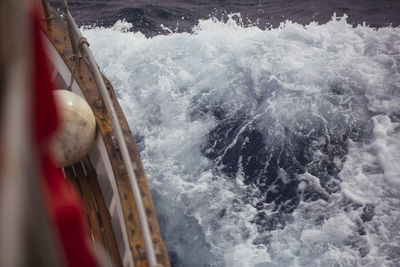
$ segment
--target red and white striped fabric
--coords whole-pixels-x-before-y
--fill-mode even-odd
[[[7,75],[21,75],[20,79],[26,82],[20,82],[14,77],[5,77],[1,106],[2,112],[1,126],[4,130],[1,135],[0,158],[0,190],[7,191],[0,198],[0,260],[0,265],[26,266],[31,265],[33,260],[44,265],[73,266],[95,266],[99,265],[94,255],[91,244],[90,235],[80,197],[76,191],[64,178],[61,170],[56,168],[51,158],[49,143],[60,122],[52,92],[54,88],[51,79],[44,46],[42,40],[39,19],[39,12],[32,2],[28,2],[19,6],[23,10],[11,10],[24,17],[19,26],[21,33],[27,35],[22,38],[15,38],[10,40],[26,40],[25,48],[17,50],[24,55],[13,55],[17,58],[24,57],[21,61],[24,65],[18,73],[18,66],[13,70],[3,72]],[[39,255],[31,255],[37,252],[44,253],[51,248],[52,242],[58,255],[50,255],[53,261],[45,260]],[[39,238],[32,238],[38,232],[43,235],[43,244]],[[10,10],[19,7],[14,3],[9,3]],[[2,44],[2,56],[9,44]],[[31,192],[37,188],[36,195]],[[10,57],[7,62],[13,62]],[[21,34],[16,31],[12,34]],[[7,42],[2,38],[1,42]],[[17,64],[11,64],[10,68]],[[39,222],[45,222],[42,226]],[[51,241],[46,243],[47,239]]]

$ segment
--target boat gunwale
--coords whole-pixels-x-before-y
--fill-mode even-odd
[[[98,131],[105,145],[106,149],[112,168],[117,186],[129,243],[135,266],[147,266],[147,262],[144,251],[144,245],[132,192],[125,168],[120,155],[118,146],[115,141],[110,119],[102,99],[97,89],[90,67],[86,61],[81,59],[77,68],[74,72],[75,60],[69,37],[66,23],[61,17],[53,8],[49,7],[49,12],[52,19],[42,21],[42,29],[48,40],[55,49],[71,73],[75,74],[73,86],[78,86],[87,101],[95,113]],[[156,248],[158,262],[164,266],[169,266],[169,261],[165,245],[161,238],[154,205],[151,196],[148,182],[138,150],[126,119],[118,102],[113,88],[111,84],[103,75],[107,88],[117,114],[129,152],[135,168],[134,170],[144,204],[153,242]]]

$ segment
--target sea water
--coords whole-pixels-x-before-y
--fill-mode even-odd
[[[347,22],[346,17],[334,17],[325,24],[311,23],[306,26],[287,21],[276,28],[262,29],[256,26],[240,25],[240,14],[232,14],[226,22],[213,19],[201,20],[191,33],[171,33],[150,38],[139,32],[132,32],[130,23],[119,21],[112,27],[84,28],[83,33],[88,38],[98,63],[113,85],[138,144],[148,176],[162,232],[173,266],[400,266],[400,27],[385,27],[376,29],[363,25],[354,27]]]

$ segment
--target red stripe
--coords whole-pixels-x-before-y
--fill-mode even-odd
[[[80,197],[73,187],[68,184],[64,178],[60,170],[56,168],[51,159],[48,147],[48,142],[60,123],[54,98],[52,92],[54,88],[51,82],[50,74],[46,56],[40,33],[40,29],[39,16],[37,10],[33,9],[31,16],[33,28],[34,44],[34,70],[33,119],[34,141],[37,146],[38,152],[40,156],[42,167],[44,189],[48,212],[56,227],[68,266],[80,267],[84,267],[96,266],[96,261],[90,245],[89,231],[85,219]]]

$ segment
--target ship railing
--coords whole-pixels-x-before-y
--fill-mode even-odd
[[[92,53],[89,48],[89,44],[86,38],[82,35],[71,14],[70,13],[66,0],[63,0],[64,13],[68,28],[73,52],[77,57],[80,52],[86,55],[89,64],[92,70],[98,90],[105,104],[111,118],[113,129],[127,173],[135,202],[141,228],[146,251],[146,254],[149,266],[159,266],[157,263],[156,255],[152,240],[149,226],[142,198],[140,192],[133,166],[118,118],[114,107],[110,97],[107,91],[105,83]],[[42,0],[43,7],[46,18],[50,20],[47,0]]]

